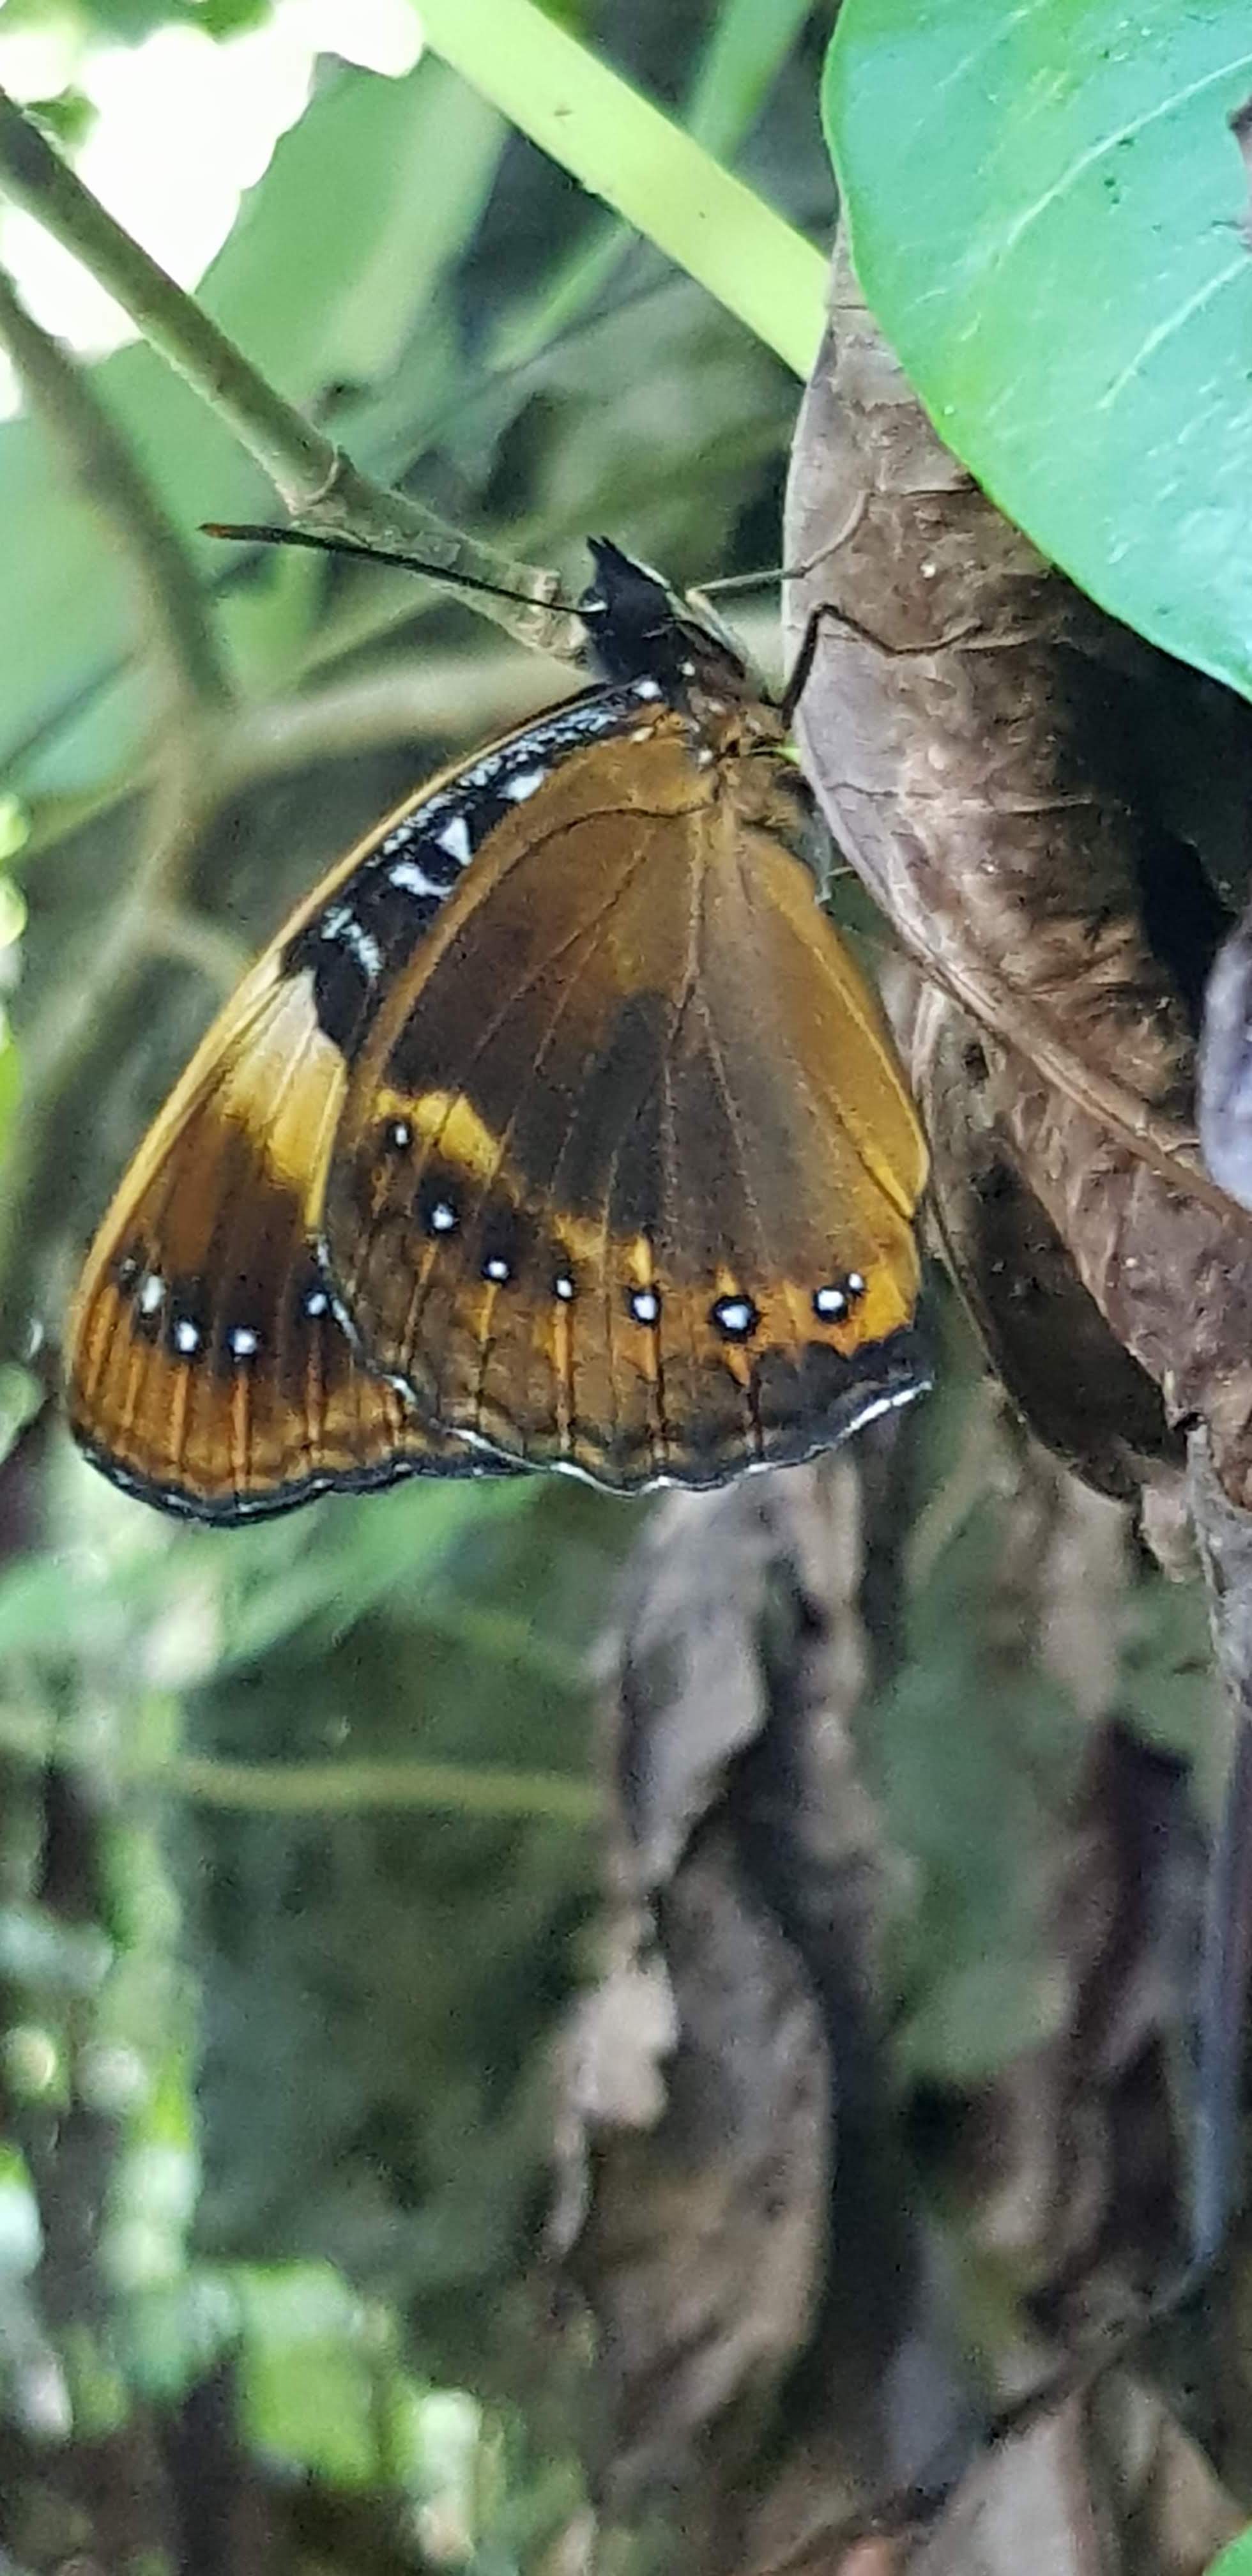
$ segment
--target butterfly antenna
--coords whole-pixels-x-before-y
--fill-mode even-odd
[[[700,585],[700,595],[706,597],[746,591],[796,577],[781,567],[766,567],[730,576],[721,576]]]
[[[455,588],[511,602],[522,607],[581,617],[583,613],[577,604],[560,594],[547,597],[496,584],[458,569],[431,564],[414,555],[367,544],[351,538],[259,523],[231,523],[205,522],[199,532],[217,539],[295,547],[350,556],[407,570]]]

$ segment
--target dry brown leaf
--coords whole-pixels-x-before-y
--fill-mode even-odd
[[[1166,1421],[1159,1389],[1114,1334],[1077,1275],[1070,1254],[1014,1159],[1003,1102],[978,1027],[944,992],[925,986],[914,1013],[908,1051],[913,1083],[931,1148],[930,1208],[949,1268],[961,1289],[997,1375],[1033,1430],[1100,1491],[1127,1503],[1150,1481],[1178,1479],[1185,1458],[1181,1436]]]
[[[824,2517],[921,2474],[941,2450],[959,2458],[969,2422],[963,2385],[950,2360],[950,2321],[883,2117],[873,1998],[879,1920],[889,1867],[854,1761],[849,1721],[867,1683],[858,1594],[864,1571],[863,1477],[842,1461],[823,1469],[746,1482],[719,1496],[674,1498],[656,1517],[634,1563],[612,1711],[619,1803],[610,1871],[617,1898],[606,1977],[576,2015],[564,2054],[562,2255],[597,2322],[611,2430],[602,2496],[614,2515],[666,2505],[684,2531],[685,2567],[715,2576],[768,2553],[745,2532],[766,2509],[790,2532],[819,2492]],[[819,2351],[820,2439],[807,2455],[805,2406],[785,2397],[795,2366]],[[880,1473],[901,1434],[892,1424],[879,1445]],[[763,2445],[772,2465],[753,2477]]]
[[[1200,1167],[1193,1143],[1194,1039],[1204,975],[1229,916],[1224,904],[1249,882],[1252,823],[1252,708],[1144,644],[1089,603],[1005,522],[937,439],[840,263],[829,331],[797,432],[789,510],[787,559],[813,567],[793,588],[793,633],[823,601],[844,621],[825,624],[796,726],[834,832],[921,967],[978,1021],[1001,1126],[1018,1167],[1116,1338],[1160,1388],[1169,1419],[1206,1421],[1222,1481],[1237,1503],[1252,1501],[1252,1225]],[[1130,1455],[1142,1437],[1135,1420],[1120,1433]],[[1207,807],[1192,782],[1208,778]]]
[[[1181,1762],[1144,1745],[1116,1721],[1102,1727],[1093,1739],[1082,1793],[1057,1843],[1047,1937],[1050,1973],[1066,2005],[1058,2036],[1010,2064],[977,2107],[983,2155],[962,2157],[967,2183],[978,2182],[972,2236],[1030,2288],[1030,2314],[1055,2351],[1077,2351],[1110,2319],[1126,2318],[1180,2265],[1180,2213],[1185,2205],[1185,2140],[1179,2133],[1173,2074],[1177,2034],[1186,2017],[1203,1885],[1204,1857]]]
[[[1161,2576],[1202,2576],[1215,2554],[1239,2530],[1243,2519],[1196,2449],[1156,2398],[1119,2374],[1084,2399],[1071,2397],[1003,2442],[963,2481],[930,2534],[904,2561],[910,2576]]]

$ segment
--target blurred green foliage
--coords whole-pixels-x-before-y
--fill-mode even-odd
[[[595,1957],[594,1651],[645,1510],[560,1480],[406,1485],[230,1535],[165,1522],[95,1478],[38,1406],[75,1265],[116,1178],[241,957],[343,848],[416,780],[564,684],[401,575],[293,555],[230,555],[196,533],[204,518],[269,516],[274,504],[220,423],[142,347],[88,370],[199,582],[231,695],[214,737],[216,791],[173,896],[136,925],[120,970],[109,947],[144,859],[153,785],[179,725],[124,530],[78,486],[43,418],[0,425],[0,498],[14,615],[0,632],[0,964],[3,1265],[0,1314],[0,2385],[23,2440],[121,2442],[198,2391],[224,2389],[231,2430],[256,2470],[386,2502],[389,2557],[346,2545],[334,2563],[513,2576],[573,2524],[589,2386],[544,2340],[541,2264],[550,2157],[547,2056],[566,2001]],[[777,363],[430,59],[401,81],[325,64],[307,109],[245,201],[203,299],[261,368],[367,466],[478,533],[579,579],[583,533],[606,528],[686,580],[774,563],[795,385]],[[915,1583],[902,1674],[875,1712],[873,1786],[916,1875],[889,1957],[903,2076],[959,2088],[1053,2026],[1036,1955],[1046,1817],[1072,1794],[1085,1739],[1072,1698],[988,1641],[977,1617],[997,1503],[961,1484],[971,1368],[959,1341],[925,1430],[926,1472],[948,1518]],[[561,13],[814,239],[832,218],[816,98],[831,9],[794,0],[606,0]],[[1113,1656],[1120,1690],[1164,1742],[1191,1742],[1205,1685],[1193,1609],[1145,1574]],[[100,3],[76,15],[116,40],[181,17],[225,38],[257,10]],[[9,24],[54,13],[9,0]]]
[[[6,0],[6,14],[11,28],[70,28],[85,38],[95,36],[123,45],[133,45],[165,25],[191,25],[215,39],[227,39],[263,22],[272,12],[273,0]]]
[[[9,796],[0,956],[16,1043],[0,1052],[0,1128],[26,1084],[5,1176],[0,1422],[0,2066],[8,2141],[0,2169],[0,2373],[18,2434],[126,2443],[145,2415],[228,2373],[232,2422],[252,2457],[402,2506],[403,2559],[507,2576],[567,2525],[579,2502],[571,2423],[538,2400],[532,2287],[548,2187],[547,2046],[587,1958],[596,1882],[589,1652],[641,1512],[562,1481],[404,1486],[228,1536],[170,1524],[108,1489],[33,1410],[79,1255],[114,1179],[216,999],[215,984],[341,847],[419,775],[517,713],[518,657],[416,583],[304,558],[230,556],[195,533],[206,516],[269,516],[274,504],[219,422],[145,348],[129,347],[87,370],[202,583],[229,684],[220,797],[166,918],[145,923],[119,977],[97,963],[141,861],[168,694],[124,531],[81,488],[43,417],[0,426],[0,489],[15,617],[0,636],[0,781]],[[513,548],[579,573],[581,533],[606,526],[685,577],[773,561],[794,384],[695,289],[602,215],[432,58],[394,82],[328,63],[204,283],[204,301],[264,371],[373,470]],[[820,234],[831,212],[815,104],[824,14],[793,3],[769,27],[739,0],[675,14],[659,1],[576,13],[640,84],[689,105],[694,127],[800,225]],[[97,3],[78,24],[122,44],[177,18],[226,38],[259,10]],[[424,717],[389,711],[385,683],[418,670]],[[271,753],[261,708],[296,712],[290,756]],[[82,126],[69,92],[47,117],[67,143]]]

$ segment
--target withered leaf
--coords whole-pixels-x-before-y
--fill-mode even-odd
[[[796,727],[833,831],[922,969],[978,1021],[1011,1155],[1115,1337],[1160,1389],[1168,1419],[1206,1422],[1223,1484],[1236,1502],[1252,1503],[1252,1223],[1204,1171],[1195,1144],[1195,1040],[1205,973],[1252,875],[1252,708],[1138,640],[1086,600],[1005,522],[932,431],[840,260],[825,348],[806,397],[793,460],[786,555],[809,571],[790,587],[794,636],[821,605],[827,613]],[[1142,1437],[1134,1421],[1124,1431],[1128,1454]]]
[[[1208,980],[1198,1063],[1198,1120],[1207,1166],[1215,1178],[1244,1207],[1252,1206],[1252,913],[1247,913],[1221,946]]]
[[[563,2055],[561,2254],[597,2322],[610,2417],[602,2501],[633,2516],[662,2501],[682,2523],[684,2568],[725,2576],[751,2521],[792,2532],[820,2495],[823,2512],[915,2478],[937,2456],[964,2457],[972,2421],[949,2316],[879,2103],[874,1984],[885,1875],[876,1816],[859,1781],[848,1721],[868,1682],[857,1595],[864,1571],[863,1477],[846,1461],[667,1504],[635,1558],[612,1697],[612,1746],[619,1791],[610,1868],[616,1898],[608,1973],[577,2011]],[[802,2364],[821,2403],[811,2450],[785,2392]],[[900,1431],[893,1423],[878,1446],[886,1457]]]
[[[1050,2410],[1000,2446],[963,2481],[931,2535],[907,2560],[909,2576],[1025,2576],[1025,2571],[1047,2569],[1052,2576],[1202,2576],[1216,2551],[1238,2530],[1240,2516],[1201,2456],[1159,2401],[1127,2378],[1108,2379],[1086,2400],[1075,2397]]]
[[[1066,1247],[1013,1157],[998,1083],[976,1024],[938,988],[922,986],[912,1020],[908,1056],[932,1155],[929,1205],[948,1266],[961,1288],[995,1372],[1026,1420],[1041,1438],[1100,1491],[1129,1503],[1150,1480],[1177,1477],[1184,1457],[1182,1437],[1167,1424],[1158,1387],[1115,1336],[1077,1274]],[[997,1050],[1011,1092],[1014,1066]]]

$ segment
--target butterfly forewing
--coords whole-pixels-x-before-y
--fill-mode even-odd
[[[91,1456],[122,1484],[170,1507],[228,1521],[283,1507],[332,1484],[369,1485],[409,1469],[469,1457],[422,1426],[397,1392],[358,1363],[314,1255],[308,1230],[307,1194],[332,1118],[343,1065],[316,1033],[305,993],[276,979],[226,1043],[193,1070],[110,1211],[83,1279],[72,1328],[69,1404],[71,1424]]]
[[[716,1482],[746,1465],[803,1457],[925,1381],[908,1328],[918,1292],[912,1217],[924,1172],[922,1145],[877,1008],[789,846],[809,825],[806,791],[776,751],[698,761],[684,717],[663,707],[617,746],[569,754],[528,815],[506,820],[379,1011],[352,1072],[327,1184],[325,1254],[365,1348],[430,1418],[530,1463],[566,1463],[614,1486]]]
[[[71,1426],[93,1460],[123,1485],[168,1508],[228,1522],[288,1507],[325,1487],[374,1485],[411,1472],[484,1472],[489,1462],[417,1415],[409,1401],[356,1353],[315,1246],[326,1166],[352,1060],[383,991],[410,960],[443,903],[511,800],[496,795],[499,776],[521,776],[567,738],[579,701],[435,780],[370,834],[297,909],[213,1025],[131,1166],[101,1227],[79,1287],[69,1333],[68,1403]]]

